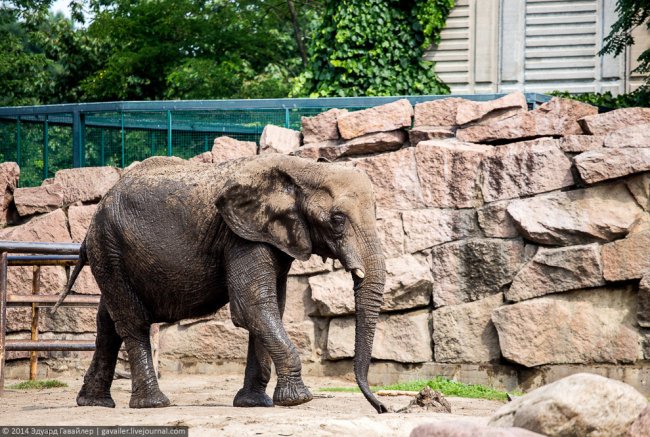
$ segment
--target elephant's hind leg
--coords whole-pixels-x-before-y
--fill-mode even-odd
[[[233,401],[233,406],[238,407],[273,407],[273,400],[266,394],[266,388],[270,379],[272,358],[264,347],[261,341],[249,332],[249,340],[246,369],[243,388],[239,390]]]
[[[122,343],[122,339],[117,333],[115,329],[115,325],[108,312],[103,297],[98,308],[97,319],[97,326],[96,349],[90,366],[85,375],[83,385],[77,397],[77,404],[80,406],[100,406],[114,408],[115,404],[110,394],[110,390],[113,379],[119,349]]]

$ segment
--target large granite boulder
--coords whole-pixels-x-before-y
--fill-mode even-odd
[[[394,130],[411,127],[411,121],[413,114],[413,108],[407,99],[401,99],[391,103],[357,111],[337,115],[338,128],[341,137],[347,140],[361,136],[369,133],[393,131]]]
[[[487,204],[477,210],[477,214],[480,227],[486,237],[495,238],[515,238],[519,236],[517,229],[514,222],[511,217],[506,211],[510,201],[500,201]]]
[[[321,160],[332,162],[344,157],[386,152],[399,149],[407,140],[407,135],[405,131],[401,130],[394,130],[396,131],[381,132],[366,134],[342,143],[334,141],[327,141],[323,143],[316,143],[304,146],[293,152],[293,155],[318,161]]]
[[[433,337],[435,357],[435,361],[439,363],[484,363],[499,360],[501,356],[497,331],[491,319],[492,311],[503,304],[503,295],[499,293],[477,301],[468,303],[443,307],[433,311],[432,317],[433,323]]]
[[[60,170],[56,172],[53,182],[61,185],[63,189],[64,204],[71,204],[79,201],[84,202],[98,202],[120,178],[120,171],[112,167],[85,167]]]
[[[628,430],[626,437],[646,437],[650,436],[650,405],[644,409],[638,417],[633,423]]]
[[[4,226],[10,220],[9,211],[13,198],[13,193],[18,184],[20,174],[20,170],[16,162],[4,162],[0,164],[0,226]]]
[[[492,152],[492,148],[488,146],[469,144],[456,141],[440,140],[432,140],[419,143],[415,149],[415,157],[417,164],[417,170],[426,206],[441,208],[466,208],[478,206],[481,202],[478,191],[479,171],[482,160]]]
[[[338,117],[349,112],[345,109],[338,109],[334,108],[311,117],[302,117],[301,119],[303,139],[305,145],[331,140],[338,140],[340,136],[337,123]]]
[[[635,148],[650,148],[650,123],[643,123],[645,124],[632,125],[609,133],[604,140],[604,146],[614,148],[628,147]]]
[[[408,254],[424,250],[443,243],[468,238],[480,236],[476,213],[474,209],[463,209],[459,210],[447,209],[433,209],[410,210],[402,212],[402,221],[404,233],[404,249]]]
[[[650,147],[648,148],[621,148],[617,149],[607,148],[593,150],[580,154],[574,158],[575,164],[579,172],[581,177],[585,182],[590,184],[642,172],[650,171]]]
[[[600,253],[600,245],[596,244],[555,248],[540,248],[530,262],[519,271],[513,280],[512,284],[505,294],[507,300],[516,302],[552,293],[556,293],[574,289],[601,286],[605,284]]]
[[[219,163],[234,159],[250,156],[255,156],[257,153],[257,143],[250,141],[242,141],[225,136],[215,138],[210,154],[211,158],[210,162],[215,163]]]
[[[262,154],[275,153],[284,154],[288,154],[297,150],[301,145],[301,132],[273,125],[266,125],[260,138],[260,146],[259,153]]]
[[[578,190],[548,194],[526,199],[514,200],[508,205],[507,210],[520,233],[527,239],[543,245],[567,245],[586,244],[594,242],[608,242],[624,237],[643,212],[623,183],[613,185],[604,185]]]
[[[420,425],[412,430],[410,437],[542,437],[542,435],[521,428],[513,427],[495,427],[457,420],[452,421],[442,421]]]
[[[70,233],[73,241],[81,243],[85,238],[88,228],[97,209],[97,205],[73,205],[68,208],[68,221],[70,229]]]
[[[620,240],[604,245],[602,250],[603,266],[603,273],[606,280],[611,281],[618,281],[634,279],[638,279],[644,276],[650,269],[650,258],[649,254],[650,242],[650,229],[637,232],[632,232],[624,239]]]
[[[471,123],[485,124],[508,118],[528,110],[528,106],[526,98],[524,94],[520,92],[514,92],[497,99],[482,102],[470,100],[464,100],[458,104],[456,115],[456,125],[465,125]]]
[[[510,361],[529,367],[551,364],[633,363],[641,357],[639,332],[636,327],[637,294],[633,287],[629,286],[624,288],[601,288],[550,295],[497,308],[491,316],[496,327],[503,356]]]
[[[510,283],[525,261],[524,252],[524,244],[521,240],[487,239],[473,238],[445,244],[434,247],[431,252],[431,258],[433,278],[433,300],[435,308],[448,305],[457,305],[461,303],[475,301],[501,292],[504,286]]]
[[[493,153],[488,154],[482,162],[483,181],[481,188],[485,201],[489,202],[533,195],[571,186],[575,183],[571,171],[572,163],[558,147],[558,140],[547,138],[494,147]]]
[[[539,388],[502,406],[490,419],[490,425],[502,427],[521,427],[551,437],[563,437],[570,436],[591,437],[624,436],[643,410],[647,407],[647,399],[632,387],[624,383],[593,374],[579,373]]]
[[[423,208],[425,205],[416,166],[414,148],[406,148],[398,151],[355,160],[356,167],[366,172],[372,182],[378,208],[389,209],[412,209]]]
[[[646,211],[650,212],[650,172],[647,172],[640,175],[626,178],[625,182],[627,187],[639,205]]]
[[[585,132],[594,135],[606,135],[612,132],[617,131],[632,126],[650,123],[650,108],[645,108],[636,107],[632,108],[623,108],[599,114],[589,115],[578,121]]]
[[[36,214],[49,212],[61,208],[64,204],[64,187],[57,183],[51,183],[37,187],[15,188],[13,194],[13,198],[19,215],[24,217]]]
[[[372,354],[373,359],[390,360],[405,363],[420,363],[432,360],[431,330],[430,315],[426,310],[400,314],[380,314],[375,333]],[[327,339],[327,358],[332,360],[354,357],[355,321],[354,317],[331,318]]]
[[[591,150],[602,148],[604,144],[604,137],[596,135],[569,135],[559,139],[559,146],[560,150],[570,153],[580,153]]]
[[[414,106],[414,127],[418,128],[423,126],[436,127],[451,127],[457,125],[456,118],[458,110],[458,106],[464,103],[466,99],[458,98],[447,98],[418,103]]]

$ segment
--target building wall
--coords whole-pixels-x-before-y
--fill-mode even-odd
[[[643,82],[643,78],[630,72],[637,66],[636,59],[643,50],[650,46],[650,32],[643,26],[633,32],[637,43],[618,58],[596,55],[602,46],[602,42],[617,17],[615,10],[616,0],[459,0],[449,18],[439,47],[431,47],[424,57],[436,62],[436,70],[444,81],[449,84],[453,93],[483,93],[520,91],[531,92],[547,92],[557,90],[575,92],[601,92],[610,91],[615,94],[634,90]]]

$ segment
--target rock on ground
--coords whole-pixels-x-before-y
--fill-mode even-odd
[[[524,428],[551,437],[569,436],[594,437],[624,436],[642,411],[647,407],[647,400],[631,386],[597,375],[582,373],[573,375],[537,389],[505,405],[494,414],[490,421],[491,426],[514,426]]]
[[[626,235],[634,223],[643,212],[623,183],[613,185],[604,185],[578,190],[548,194],[526,199],[513,200],[507,207],[507,211],[513,219],[517,228],[526,239],[544,245],[571,245],[613,241]]]
[[[447,422],[438,422],[416,426],[411,433],[409,437],[542,437],[542,435],[517,427],[494,427],[461,421],[451,421]]]
[[[491,319],[492,311],[503,304],[503,295],[500,293],[478,301],[457,305],[446,306],[434,311],[432,315],[433,325],[433,337],[435,361],[442,363],[484,363],[498,360],[501,356],[499,345],[499,340],[496,329]]]
[[[433,300],[435,308],[448,305],[457,305],[461,303],[475,301],[501,292],[503,287],[510,283],[524,262],[524,243],[520,240],[488,239],[473,238],[441,245],[433,248],[431,253],[433,280]]]
[[[641,413],[631,426],[628,431],[625,437],[650,437],[650,406],[647,406]]]
[[[513,280],[512,284],[505,294],[507,300],[516,302],[552,293],[556,293],[574,289],[601,286],[605,284],[600,253],[601,246],[597,244],[575,246],[556,248],[540,248],[531,261],[520,270]]]
[[[492,314],[492,319],[496,327],[503,356],[510,361],[529,367],[551,364],[633,363],[641,357],[639,332],[636,327],[636,312],[638,301],[636,290],[629,286],[625,288],[600,288],[550,295],[497,308]]]

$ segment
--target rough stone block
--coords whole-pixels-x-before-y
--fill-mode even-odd
[[[69,207],[68,212],[68,221],[69,223],[71,236],[73,241],[81,243],[85,238],[88,228],[97,209],[97,205],[90,205],[76,206],[74,205]]]
[[[213,157],[212,152],[208,151],[202,153],[188,159],[188,161],[196,163],[202,163],[206,164],[213,163]]]
[[[514,92],[500,98],[483,102],[468,100],[464,100],[457,106],[456,121],[456,125],[464,125],[470,123],[480,123],[493,122],[498,120],[507,118],[528,110],[527,100],[524,94],[520,92]]]
[[[414,110],[414,127],[426,126],[451,127],[456,125],[456,118],[458,107],[461,103],[465,102],[465,99],[459,98],[447,98],[443,99],[435,100],[415,104]]]
[[[505,294],[507,300],[516,302],[553,293],[576,289],[601,286],[605,284],[603,276],[603,270],[600,252],[600,245],[596,244],[574,246],[550,249],[546,248],[540,248],[531,261],[522,268],[514,278],[511,286]]]
[[[506,437],[542,437],[542,435],[517,427],[492,427],[485,425],[481,425],[461,420],[455,421],[447,421],[422,424],[413,429],[409,437]]]
[[[650,148],[622,148],[618,149],[604,148],[582,153],[574,158],[575,165],[579,172],[582,179],[589,184],[642,172],[650,171]]]
[[[487,204],[477,210],[479,225],[486,237],[497,238],[517,238],[519,234],[511,217],[506,211],[510,201],[506,200]]]
[[[435,362],[450,363],[484,363],[498,360],[501,356],[497,331],[491,320],[492,311],[503,304],[503,295],[499,293],[474,302],[444,307],[436,310],[432,314],[433,326],[433,337],[435,357]]]
[[[306,320],[309,320],[309,315],[316,313],[316,305],[311,296],[311,291],[307,277],[302,276],[290,276],[287,281],[286,300],[285,308],[283,318],[284,323],[301,323]]]
[[[497,308],[493,313],[492,319],[497,329],[502,353],[505,358],[516,363],[529,367],[551,364],[633,363],[641,357],[640,336],[636,328],[637,292],[630,287],[616,289],[604,288],[585,290],[579,290],[567,293],[547,296]]]
[[[362,110],[338,115],[338,127],[341,137],[347,140],[361,136],[370,133],[391,131],[404,128],[410,128],[413,114],[413,108],[407,99],[402,99],[391,103]]]
[[[604,141],[604,147],[613,148],[650,148],[650,123],[629,126],[607,134]]]
[[[492,152],[485,156],[482,162],[483,181],[481,187],[484,200],[488,202],[527,196],[547,192],[566,187],[572,186],[574,182],[571,170],[572,163],[557,146],[559,142],[554,139],[544,138],[535,140],[494,147]]]
[[[58,182],[37,187],[15,188],[13,194],[14,203],[20,216],[27,216],[39,213],[44,213],[52,211],[62,207],[64,203],[63,187]]]
[[[492,147],[462,143],[456,141],[432,140],[419,143],[415,149],[415,157],[417,164],[417,173],[419,177],[426,206],[441,208],[466,208],[478,206],[481,202],[478,193],[479,168],[482,160],[492,152]]]
[[[414,312],[402,314],[380,315],[375,334],[372,353],[372,358],[376,359],[389,360],[406,363],[417,363],[431,361],[432,357],[430,315],[426,309]],[[327,358],[333,360],[354,357],[354,344],[355,322],[354,317],[344,317],[331,319],[329,328],[327,344]]]
[[[506,208],[521,234],[528,240],[545,245],[576,245],[612,241],[626,235],[634,223],[643,212],[623,184],[612,184],[565,192],[561,192],[538,196],[527,199],[513,200]]]
[[[391,311],[415,308],[429,305],[431,298],[432,277],[428,261],[425,256],[405,255],[399,258],[386,259],[386,280],[381,311]],[[331,273],[309,277],[308,281],[312,291],[312,298],[315,302],[319,315],[326,316],[334,316],[354,313],[355,307],[353,288],[353,283],[350,273],[341,270],[337,270]]]
[[[650,269],[650,258],[649,254],[650,242],[650,230],[646,230],[641,232],[635,232],[631,233],[624,239],[605,244],[602,249],[603,273],[606,280],[611,281],[618,281],[642,278]]]
[[[424,207],[424,200],[418,176],[413,148],[406,148],[398,151],[356,160],[354,165],[367,173],[373,184],[377,207],[385,209],[415,209]]]
[[[229,160],[250,156],[255,156],[257,153],[257,145],[255,142],[238,140],[225,136],[215,138],[211,152],[213,163],[220,163]]]
[[[260,138],[260,148],[259,153],[264,154],[273,153],[288,154],[297,150],[301,145],[301,132],[273,125],[266,125]]]
[[[85,202],[97,202],[107,193],[120,178],[120,171],[112,167],[86,167],[82,168],[77,168],[60,170],[56,172],[53,183],[58,183],[63,186],[64,204],[71,204],[78,201]]]
[[[632,108],[623,108],[600,114],[595,114],[586,116],[578,121],[585,132],[594,135],[604,135],[630,126],[650,123],[650,108],[645,108],[636,107]]]
[[[408,254],[424,250],[440,244],[465,238],[480,236],[475,210],[471,209],[454,210],[446,209],[422,209],[402,212],[403,226],[405,234],[405,250]]]
[[[313,255],[306,261],[295,260],[292,264],[289,275],[308,275],[317,273],[328,272],[333,270],[333,262],[329,259],[323,260],[321,256]]]
[[[524,243],[520,240],[488,239],[467,239],[434,247],[431,253],[433,280],[433,300],[435,308],[478,300],[501,292],[503,287],[510,283],[524,262]]]
[[[295,156],[316,160],[323,160],[331,162],[344,157],[386,152],[399,149],[408,140],[405,132],[401,130],[396,131],[373,133],[367,134],[342,143],[340,143],[329,141],[322,145],[312,145],[304,146],[294,152]]]
[[[559,139],[559,147],[561,151],[572,153],[579,153],[591,150],[602,148],[604,144],[604,136],[584,135],[569,135]]]
[[[312,117],[301,117],[303,139],[305,145],[330,140],[337,140],[341,137],[338,130],[337,121],[338,117],[349,112],[345,109],[338,109],[334,108]]]
[[[650,328],[650,269],[644,275],[640,282],[639,287],[639,305],[637,313],[637,321],[640,327]]]
[[[568,99],[554,97],[550,101],[531,111],[525,112],[493,123],[474,125],[458,130],[456,136],[461,141],[476,143],[512,141],[545,136],[562,136],[580,134],[584,133],[576,121],[580,118],[597,113],[597,108],[587,104]]]
[[[639,205],[646,211],[650,212],[650,173],[646,173],[628,178],[625,180],[627,187]]]
[[[4,162],[0,164],[0,226],[6,225],[11,218],[10,209],[13,199],[13,193],[18,184],[20,174],[20,170],[18,166],[15,162]]]
[[[442,126],[417,126],[408,131],[410,145],[414,147],[421,142],[424,141],[439,139],[454,138],[455,128]]]
[[[377,227],[377,231],[383,250],[384,256],[388,258],[393,258],[401,256],[404,252],[404,227],[401,214],[396,211],[381,211],[380,209],[376,223]]]

